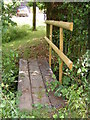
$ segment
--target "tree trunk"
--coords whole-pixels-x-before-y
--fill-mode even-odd
[[[33,2],[33,30],[36,30],[36,2]]]

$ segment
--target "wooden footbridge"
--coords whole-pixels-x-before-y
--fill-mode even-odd
[[[68,59],[66,55],[63,52],[63,28],[72,31],[73,29],[73,23],[71,22],[65,22],[59,21],[61,22],[55,21],[46,21],[46,24],[50,25],[50,38],[49,40],[46,36],[45,39],[48,43],[50,45],[49,48],[49,65],[46,58],[39,58],[31,59],[31,58],[27,60],[20,59],[19,62],[19,75],[18,86],[18,90],[21,91],[22,95],[20,96],[20,100],[19,107],[22,111],[23,109],[28,110],[32,110],[32,104],[36,104],[40,103],[44,105],[49,105],[51,107],[61,107],[65,104],[64,100],[60,97],[56,97],[54,96],[54,92],[48,92],[47,87],[47,82],[50,83],[51,81],[55,81],[55,79],[53,77],[53,73],[51,69],[51,53],[52,47],[54,50],[59,56],[61,60],[61,64],[59,64],[59,80],[62,85],[62,73],[63,62],[70,68],[68,69],[72,69],[72,61]],[[52,42],[52,33],[53,25],[59,27],[60,27],[60,49],[55,46]]]

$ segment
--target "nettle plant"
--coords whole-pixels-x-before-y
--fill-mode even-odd
[[[89,78],[90,78],[89,73],[89,69],[90,65],[89,56],[90,51],[88,49],[87,52],[79,59],[78,59],[77,63],[73,65],[73,68],[71,72],[69,69],[64,70],[63,75],[64,73],[63,78],[63,84],[61,85],[58,81],[54,82],[51,82],[48,86],[49,91],[52,90],[50,91],[55,91],[55,95],[58,96],[62,96],[67,101],[65,106],[63,108],[59,109],[58,114],[53,115],[54,118],[69,118],[67,117],[72,118],[85,118],[89,117],[89,107],[88,107],[90,104],[90,100],[89,93],[90,89]],[[55,79],[55,76],[54,77]]]

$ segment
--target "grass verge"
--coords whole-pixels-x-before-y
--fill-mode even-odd
[[[47,45],[44,39],[43,38],[45,35],[45,27],[43,26],[39,27],[38,26],[36,31],[31,31],[33,30],[29,27],[31,26],[26,25],[25,27],[25,25],[21,27],[21,28],[17,26],[15,29],[16,29],[15,31],[16,33],[14,33],[14,30],[13,32],[11,28],[11,31],[9,31],[13,33],[9,33],[12,35],[11,39],[12,38],[14,38],[14,39],[8,43],[4,43],[2,44],[2,48],[3,52],[9,52],[11,49],[18,52],[19,53],[19,57],[22,58],[27,59],[31,57],[36,57],[44,55],[46,56],[48,51],[47,49]],[[27,33],[26,34],[24,33],[23,32],[23,31]],[[16,37],[17,38],[15,38],[15,34],[16,34]],[[19,36],[20,33],[20,37],[18,37],[17,36]],[[14,36],[14,37],[13,36],[13,34]]]

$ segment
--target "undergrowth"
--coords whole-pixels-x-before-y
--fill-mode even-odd
[[[53,115],[54,118],[89,118],[90,116],[90,106],[89,108],[90,104],[90,95],[89,97],[90,91],[90,86],[89,82],[90,76],[89,72],[90,73],[89,69],[90,65],[89,56],[90,51],[88,49],[87,52],[79,59],[78,59],[77,63],[73,65],[73,70],[71,71],[68,69],[64,69],[63,76],[63,80],[62,78],[63,83],[62,85],[57,81],[51,82],[50,84],[48,83],[47,82],[48,86],[48,91],[54,91],[55,96],[60,96],[58,97],[62,96],[65,99],[67,100],[67,105],[62,108],[58,110],[58,114]],[[54,79],[56,79],[55,75],[53,75]]]
[[[15,52],[11,50],[10,53],[7,54],[3,52],[2,57],[2,82],[0,86],[0,96],[1,100],[0,109],[0,116],[1,118],[13,116],[12,117],[16,114],[17,109],[16,100],[17,100],[16,98],[17,94],[16,89],[17,91],[17,85],[18,69],[18,54]]]

